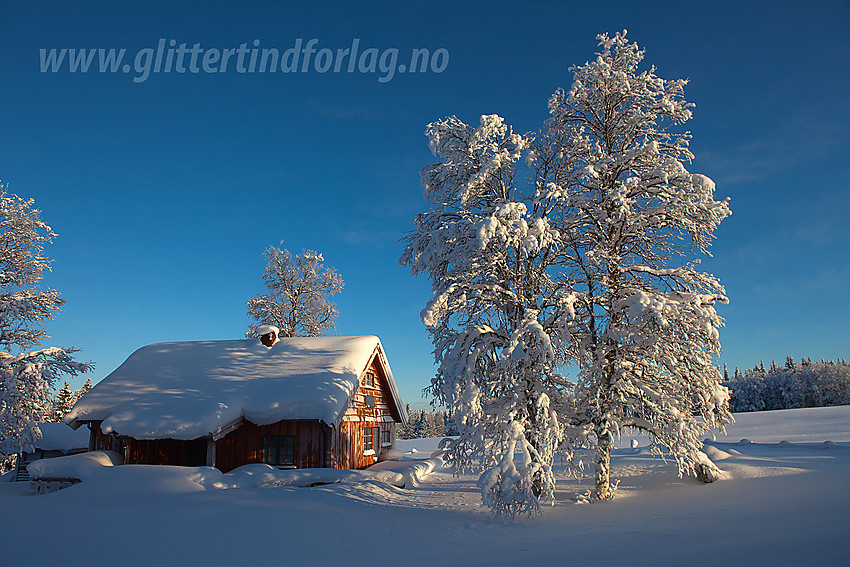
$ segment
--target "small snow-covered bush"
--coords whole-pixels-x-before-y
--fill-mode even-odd
[[[401,461],[403,457],[402,453],[400,451],[391,448],[386,450],[381,453],[378,458],[379,462],[382,461]]]
[[[497,466],[488,470],[479,478],[478,486],[482,494],[483,504],[491,509],[494,515],[501,518],[510,519],[523,515],[534,516],[540,513],[540,506],[536,498],[532,496],[531,484],[527,475],[522,475],[514,468]]]

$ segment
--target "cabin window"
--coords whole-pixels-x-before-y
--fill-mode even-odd
[[[363,385],[364,387],[373,388],[375,387],[375,374],[371,371],[367,371],[365,375]]]
[[[364,452],[374,452],[379,434],[379,427],[364,427]]]
[[[375,397],[371,395],[367,395],[366,397],[365,395],[365,403],[366,407],[373,408],[375,407]]]
[[[263,462],[275,466],[295,466],[295,453],[294,449],[295,443],[295,436],[263,436],[262,440],[263,444]]]
[[[381,444],[384,445],[391,445],[391,440],[390,433],[391,433],[389,429],[386,429],[381,431]]]

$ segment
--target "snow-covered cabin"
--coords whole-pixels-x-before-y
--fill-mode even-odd
[[[171,464],[189,466],[214,466],[225,472],[248,463],[266,463],[279,467],[315,468],[319,467],[362,468],[374,464],[382,452],[394,447],[397,424],[406,423],[405,411],[379,338],[374,336],[278,338],[267,334],[260,339],[163,343],[142,347],[80,399],[64,419],[74,429],[85,423],[91,429],[89,450],[113,450],[123,454],[125,463]]]

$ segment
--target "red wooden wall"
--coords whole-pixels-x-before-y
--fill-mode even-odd
[[[330,428],[317,420],[285,420],[269,425],[259,426],[244,420],[241,426],[216,442],[216,467],[225,472],[246,464],[262,462],[262,436],[270,436],[291,435],[295,437],[295,467],[300,468],[319,468],[325,466],[325,448],[330,436]]]

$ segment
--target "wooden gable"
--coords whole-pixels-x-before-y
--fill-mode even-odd
[[[382,452],[394,446],[396,438],[396,423],[403,423],[403,417],[393,398],[386,362],[381,351],[377,349],[366,369],[360,377],[360,385],[356,391],[339,427],[338,441],[334,453],[335,467],[340,468],[365,468],[375,463]]]

